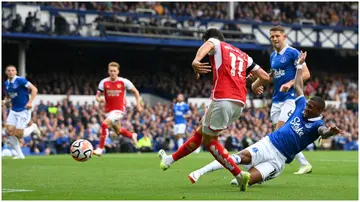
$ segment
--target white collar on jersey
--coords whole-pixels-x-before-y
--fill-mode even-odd
[[[186,103],[184,102],[178,102],[175,104],[180,105],[182,105]]]
[[[13,79],[10,81],[10,79],[8,79],[9,83],[14,83],[17,77],[18,79],[18,77],[19,76],[15,75]]]
[[[275,51],[275,56],[279,54],[279,55],[283,55],[284,53],[287,49],[288,47],[289,49],[289,45],[287,43],[284,48],[278,53]]]
[[[308,119],[307,120],[312,122],[321,120],[323,117],[321,114],[320,116]]]

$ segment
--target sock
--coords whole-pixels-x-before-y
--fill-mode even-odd
[[[106,138],[108,131],[108,125],[106,123],[102,123],[101,125],[101,129],[100,140],[99,147],[100,149],[104,149],[104,146]]]
[[[301,166],[306,165],[310,165],[310,164],[305,157],[302,152],[299,152],[295,157],[299,162]]]
[[[172,155],[173,160],[176,161],[186,156],[191,153],[195,150],[201,145],[202,139],[202,134],[195,131],[194,135],[190,138],[174,153]]]
[[[182,137],[178,139],[177,142],[178,148],[179,148],[183,145],[184,141],[184,139]]]
[[[129,138],[132,139],[132,133],[124,128],[121,128],[120,130],[120,134]]]
[[[240,168],[236,165],[235,161],[232,159],[227,151],[217,140],[214,140],[210,142],[206,147],[218,162],[227,169],[234,175],[232,176],[238,176],[241,172]]]
[[[9,137],[9,141],[13,146],[18,156],[18,157],[22,158],[26,158],[25,157],[21,149],[19,141],[17,137],[13,136],[9,136],[8,139]]]
[[[207,173],[221,169],[225,168],[216,160],[214,160],[214,161],[199,169],[198,171],[199,171],[201,175],[203,175]],[[229,157],[232,158],[234,162],[238,165],[241,163],[241,159],[239,155],[235,154],[233,154]]]
[[[35,131],[35,129],[36,129],[34,124],[32,124],[32,125],[24,129],[24,137],[26,137],[31,136],[29,135]]]
[[[192,153],[200,153],[201,149],[201,147],[199,147]]]

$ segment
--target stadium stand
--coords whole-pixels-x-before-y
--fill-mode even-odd
[[[32,115],[32,120],[39,125],[42,135],[33,134],[21,142],[27,154],[55,154],[68,153],[70,144],[75,140],[81,138],[88,139],[95,146],[99,141],[100,124],[104,117],[103,106],[92,103],[82,104],[71,101],[71,95],[95,95],[99,81],[106,76],[106,66],[109,61],[119,61],[121,68],[121,75],[131,80],[142,93],[149,93],[171,101],[171,104],[158,103],[153,105],[145,102],[145,111],[141,114],[137,113],[132,106],[128,107],[126,116],[122,120],[123,126],[138,133],[140,139],[145,136],[151,139],[151,149],[155,151],[161,149],[172,150],[177,149],[172,136],[174,123],[165,119],[173,115],[172,108],[175,96],[181,92],[188,98],[208,98],[211,88],[212,80],[210,74],[196,81],[190,67],[190,63],[200,42],[199,38],[203,30],[209,27],[217,27],[222,29],[227,40],[244,48],[265,70],[269,70],[269,59],[270,48],[261,32],[266,32],[258,27],[276,24],[291,24],[289,34],[290,41],[295,47],[308,48],[309,57],[307,61],[312,77],[305,84],[305,93],[307,97],[315,95],[340,104],[336,107],[329,106],[323,114],[326,124],[336,123],[346,131],[346,135],[337,135],[319,145],[315,145],[315,149],[358,150],[358,77],[354,72],[357,65],[357,42],[352,44],[352,37],[357,37],[353,30],[358,27],[358,9],[350,2],[332,3],[325,2],[313,3],[241,2],[235,6],[231,17],[228,3],[182,3],[152,2],[148,3],[124,2],[92,3],[80,2],[42,2],[38,3],[28,2],[23,5],[38,7],[27,12],[19,9],[17,13],[9,11],[16,3],[3,3],[2,21],[3,39],[3,64],[12,64],[18,61],[18,42],[30,42],[27,46],[26,76],[39,90],[39,94],[57,95],[68,94],[68,98],[58,102],[42,102],[35,106]],[[262,107],[250,107],[245,110],[238,121],[222,133],[221,141],[229,151],[237,151],[255,142],[273,130],[269,118],[269,103],[265,101]],[[106,152],[133,152],[141,150],[132,146],[129,139],[111,134],[106,141]],[[192,115],[187,124],[187,136],[199,125],[200,117],[204,114],[205,106],[191,104]],[[272,95],[272,86],[268,85],[263,95],[256,96],[249,90],[248,97],[250,104],[256,100],[269,100]],[[322,35],[324,28],[336,30],[321,40],[313,40],[305,29],[314,29],[315,34]],[[295,30],[308,35],[302,40],[293,38],[290,32]],[[345,40],[332,42],[326,45],[327,39],[345,35]],[[6,120],[8,109],[2,108],[2,121]],[[3,149],[11,148],[6,143],[3,129]],[[161,42],[150,41],[149,38],[160,38]],[[310,45],[304,44],[307,39],[311,41]],[[133,45],[138,41],[144,41],[139,44]],[[322,61],[317,58],[327,58]],[[49,22],[53,17],[54,23]],[[93,38],[102,38],[97,41]],[[126,40],[131,41],[124,45]],[[167,39],[175,41],[170,43]]]

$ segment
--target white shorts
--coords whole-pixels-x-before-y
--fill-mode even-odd
[[[180,134],[185,134],[186,128],[186,124],[175,124],[174,127],[174,133],[175,135]]]
[[[252,157],[252,161],[250,165],[246,165],[246,167],[254,167],[260,172],[262,176],[263,182],[274,178],[281,174],[285,166],[286,158],[284,155],[279,152],[271,142],[268,136],[265,136],[264,138],[252,145],[246,148],[250,153]]]
[[[120,121],[121,117],[122,118],[124,114],[121,110],[113,110],[106,114],[106,118],[110,119],[112,123],[112,125],[116,125],[117,122]]]
[[[272,123],[275,124],[279,121],[286,122],[291,115],[294,111],[296,107],[295,102],[295,100],[286,100],[285,102],[275,103],[273,103],[271,108],[270,115]]]
[[[225,100],[223,101],[212,101],[209,106],[205,114],[205,116],[202,123],[202,130],[205,134],[213,136],[217,136],[220,132],[228,127],[228,126],[239,118],[243,109],[243,107],[239,104],[235,102]]]
[[[7,119],[6,124],[9,125],[15,126],[16,129],[23,129],[27,128],[27,126],[31,119],[31,110],[25,110],[18,112],[11,110],[10,109],[10,113],[8,115]]]

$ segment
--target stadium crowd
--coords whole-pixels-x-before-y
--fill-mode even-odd
[[[193,31],[200,29],[194,24],[194,20],[202,19],[203,20],[230,20],[228,3],[224,2],[177,2],[175,3],[165,2],[65,2],[37,2],[36,4],[47,6],[60,9],[67,9],[101,11],[114,14],[110,16],[104,16],[100,13],[94,22],[96,23],[95,27],[99,32],[99,36],[105,36],[107,31],[117,31],[137,33],[156,34],[167,34],[186,36],[198,36],[198,34],[185,31],[188,30]],[[234,11],[234,20],[248,20],[256,22],[270,22],[280,24],[305,24],[335,26],[353,27],[358,26],[358,9],[356,3],[346,2],[312,2],[310,3],[306,2],[300,3],[296,2],[239,2]],[[52,33],[48,22],[41,25],[38,14],[29,12],[24,24],[20,15],[18,13],[13,20],[11,14],[6,17],[3,11],[2,20],[3,24],[2,27],[3,31],[34,33],[40,33],[62,35],[86,35],[82,28],[86,25],[82,22],[69,22],[61,15],[57,14],[55,17],[55,29]],[[160,20],[156,18],[151,18],[149,22],[143,21],[137,18],[127,17],[125,21],[117,18],[117,14],[112,12],[133,13],[147,13],[153,16],[162,16],[167,20]],[[241,27],[230,24],[224,24],[222,29],[236,31],[241,34]],[[226,34],[225,37],[230,38],[254,39],[254,35],[240,35]],[[161,27],[180,28],[176,31],[172,30],[149,30],[147,26],[156,27]],[[180,21],[173,17],[190,17],[190,20]],[[132,25],[136,27],[115,27],[115,25]],[[138,28],[139,25],[145,25],[145,28]],[[34,4],[34,2],[27,2],[26,4]],[[105,23],[114,23],[112,24],[103,24]]]
[[[33,133],[22,141],[22,146],[30,148],[31,153],[55,154],[68,153],[71,144],[75,139],[84,138],[90,141],[95,147],[99,142],[100,124],[104,118],[104,106],[96,103],[86,103],[83,105],[71,102],[68,97],[61,102],[55,103],[50,102],[46,103],[42,102],[34,108],[32,115],[32,120],[38,124],[41,134]],[[126,114],[121,121],[122,125],[129,130],[138,133],[139,144],[136,149],[130,139],[114,134],[112,131],[106,141],[105,147],[107,152],[157,151],[163,149],[173,151],[177,146],[172,135],[174,123],[167,118],[173,116],[172,105],[168,105],[159,103],[152,108],[148,104],[144,103],[144,110],[142,114],[136,112],[133,106],[128,107]],[[231,125],[227,130],[223,131],[220,140],[228,150],[233,151],[240,150],[245,147],[254,143],[272,131],[272,125],[269,118],[269,105],[262,108],[246,108],[241,115],[240,119]],[[331,138],[331,149],[357,150],[358,130],[358,105],[357,100],[351,104],[350,100],[346,101],[347,108],[336,109],[329,106],[323,114],[326,124],[330,124],[334,123],[346,131],[346,135],[339,135]],[[199,106],[190,105],[192,116],[188,119],[186,136],[191,135],[199,124],[200,118],[204,115],[205,105]],[[3,129],[3,149],[8,148],[5,138],[5,134]],[[7,108],[2,108],[3,120],[6,120]],[[148,150],[142,150],[142,146],[151,148]]]
[[[148,76],[136,74],[128,77],[141,92],[148,92],[156,94],[169,99],[175,97],[177,93],[182,92],[187,97],[208,97],[212,86],[212,80],[211,76],[205,76],[196,81],[190,67],[189,70],[184,70],[180,71],[171,69],[167,72],[160,72],[150,77]],[[346,104],[357,101],[358,97],[358,88],[356,75],[352,76],[345,74],[336,73],[331,74],[322,73],[317,75],[312,74],[312,78],[305,83],[305,96],[320,96],[327,100],[341,101],[341,107],[346,109]],[[88,75],[75,75],[62,72],[63,73],[51,74],[51,75],[43,73],[37,74],[35,78],[31,74],[27,77],[38,87],[40,94],[65,94],[69,93],[75,95],[96,95],[97,85],[101,79],[101,75],[94,74]],[[261,95],[256,95],[249,89],[249,98],[266,99],[271,99],[272,95],[272,87],[270,83],[269,85],[265,86],[266,91]]]

